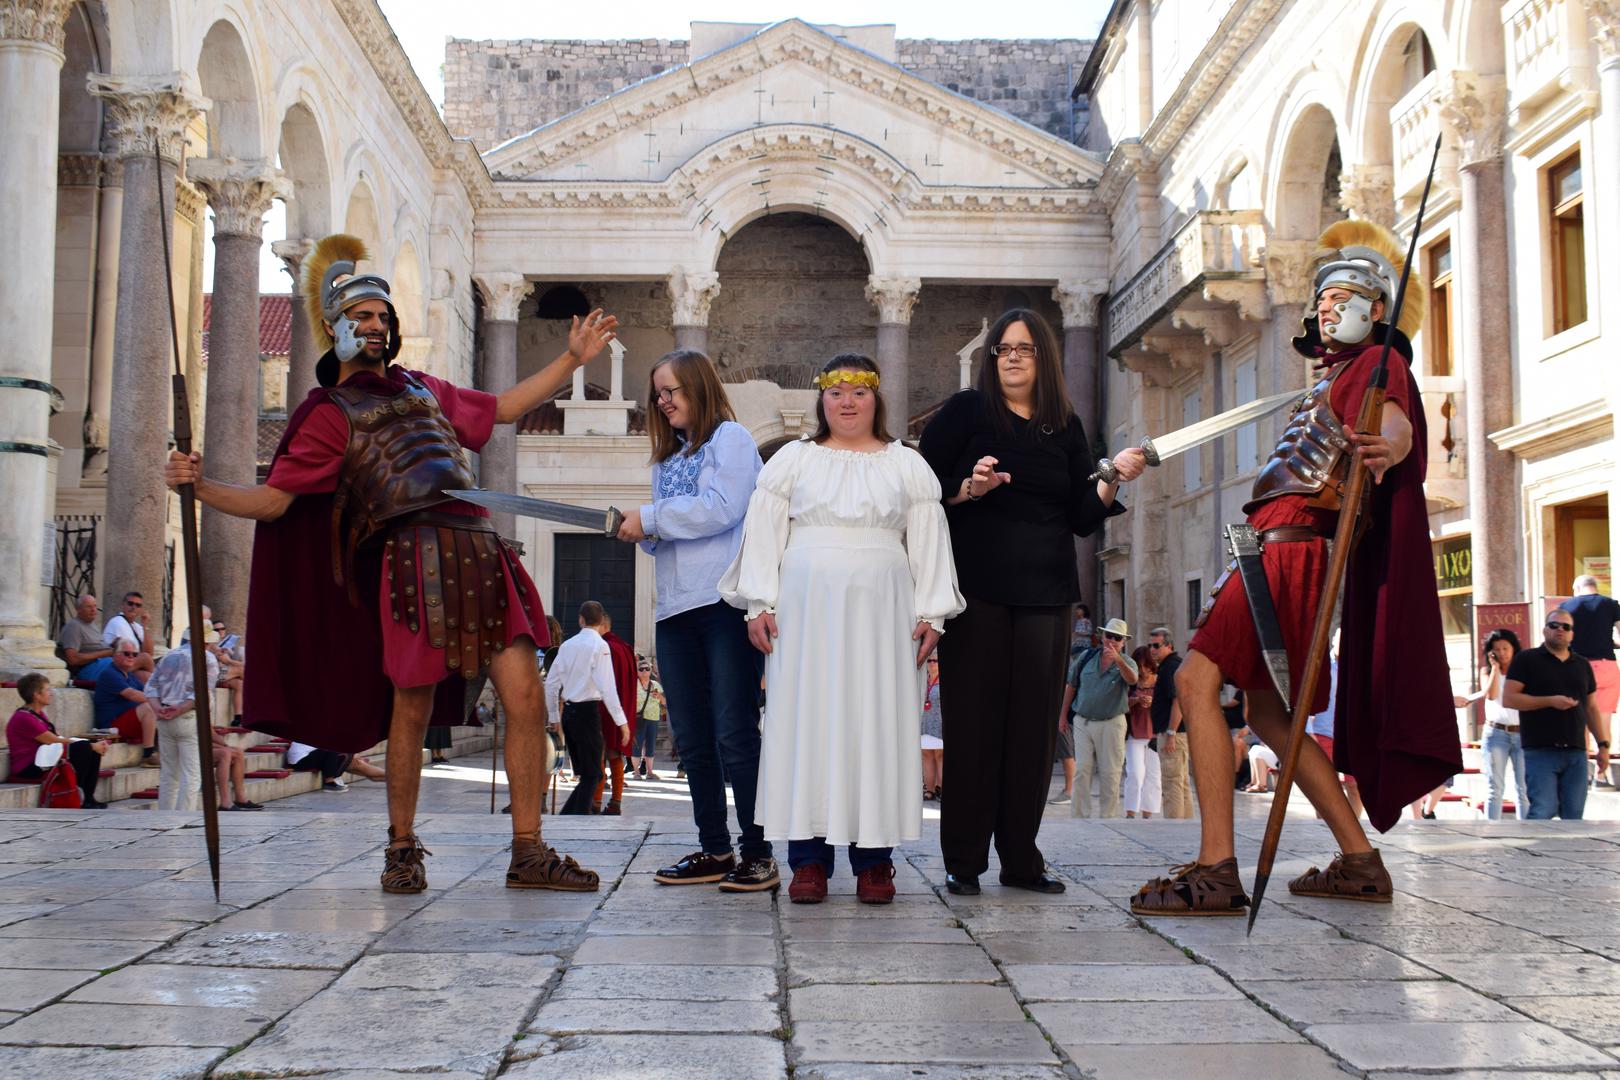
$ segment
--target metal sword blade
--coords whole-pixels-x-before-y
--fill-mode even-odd
[[[1160,460],[1169,458],[1221,436],[1280,410],[1301,397],[1303,392],[1295,390],[1260,398],[1151,440]]]
[[[606,536],[616,536],[622,517],[620,511],[611,507],[605,510],[481,489],[445,490],[444,494],[485,508],[587,528]]]

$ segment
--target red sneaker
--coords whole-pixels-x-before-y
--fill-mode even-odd
[[[827,896],[827,876],[823,867],[817,863],[810,863],[802,866],[795,871],[788,890],[790,901],[794,903],[821,903]]]
[[[887,904],[892,902],[896,891],[892,882],[896,872],[892,864],[884,863],[861,872],[857,877],[857,897],[860,902],[870,904]]]

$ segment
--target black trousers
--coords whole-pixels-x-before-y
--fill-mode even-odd
[[[84,805],[89,806],[95,802],[94,792],[99,782],[99,773],[102,766],[102,758],[92,747],[89,741],[82,740],[69,743],[65,749],[65,757],[74,769]],[[21,777],[31,779],[42,778],[46,771],[34,765],[29,765],[13,774]]]
[[[941,844],[946,870],[958,876],[977,877],[987,869],[990,844],[993,838],[1004,876],[1028,880],[1043,874],[1046,864],[1036,842],[1049,788],[1069,636],[1069,607],[1021,607],[969,599],[964,613],[949,622],[939,645],[941,706],[945,744],[943,786],[952,794],[942,802]]]
[[[561,810],[561,814],[590,814],[593,805],[595,789],[601,780],[604,745],[597,702],[564,703],[561,722],[570,760],[580,780]]]
[[[310,751],[295,764],[288,766],[294,771],[303,771],[320,772],[324,781],[330,781],[342,775],[347,769],[354,755],[318,748]]]

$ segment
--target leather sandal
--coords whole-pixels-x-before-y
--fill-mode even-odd
[[[423,857],[431,854],[422,844],[414,832],[404,835],[408,846],[392,847],[396,837],[392,825],[389,831],[390,846],[385,850],[385,867],[381,877],[381,885],[384,891],[390,893],[419,893],[427,889],[427,881]]]
[[[1236,916],[1244,914],[1250,902],[1242,886],[1234,857],[1209,866],[1191,863],[1171,868],[1168,877],[1155,878],[1142,887],[1131,901],[1132,914],[1157,917]]]
[[[1392,903],[1393,883],[1382,862],[1380,851],[1352,854],[1338,853],[1324,871],[1314,866],[1288,884],[1290,893],[1297,896],[1343,899],[1375,903]]]
[[[536,835],[532,837],[513,837],[512,858],[506,877],[506,887],[518,889],[543,889],[572,892],[598,891],[600,878],[596,872],[584,869],[570,856],[562,856],[553,848],[545,844]]]

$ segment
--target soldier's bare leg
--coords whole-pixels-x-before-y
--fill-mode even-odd
[[[500,697],[507,721],[505,764],[508,775],[513,835],[538,834],[541,823],[541,799],[548,778],[542,742],[546,716],[543,692],[534,658],[535,646],[530,638],[522,636],[496,655],[490,666],[490,676]]]
[[[1180,703],[1189,745],[1190,764],[1195,779],[1201,822],[1201,844],[1197,862],[1207,867],[1233,856],[1233,802],[1234,767],[1232,744],[1219,699],[1222,676],[1217,666],[1200,652],[1191,649],[1176,674],[1177,699]]]
[[[1343,852],[1349,854],[1371,851],[1372,847],[1339,781],[1332,763],[1315,740],[1306,735],[1300,752],[1295,781],[1329,827]],[[1285,756],[1292,720],[1276,692],[1252,691],[1249,695],[1249,726],[1282,760]]]
[[[389,817],[394,839],[393,846],[407,846],[414,831],[414,818],[420,786],[422,745],[431,714],[435,687],[395,688],[386,759],[386,780]]]

